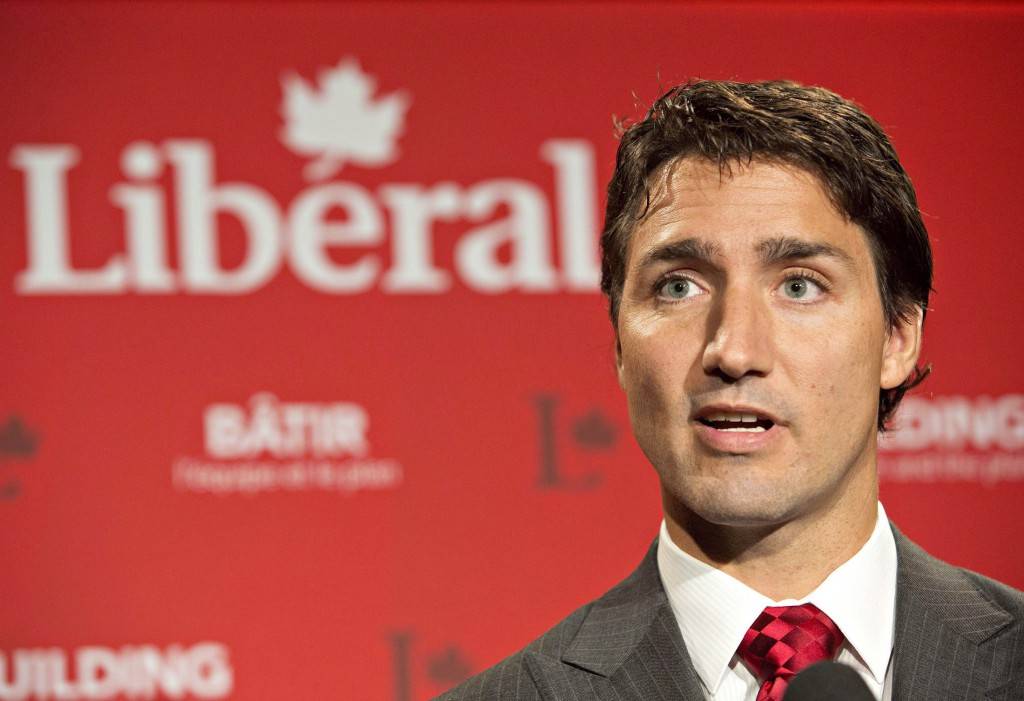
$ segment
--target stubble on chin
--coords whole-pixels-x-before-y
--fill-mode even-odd
[[[745,528],[764,528],[783,523],[799,515],[801,496],[794,493],[792,484],[780,484],[782,480],[764,475],[750,465],[753,458],[747,456],[735,456],[721,459],[714,469],[702,468],[699,464],[677,465],[659,471],[665,514],[684,527],[687,523],[698,522],[724,527]]]

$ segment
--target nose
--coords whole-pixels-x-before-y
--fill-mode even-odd
[[[703,354],[702,363],[705,373],[721,376],[726,379],[737,380],[747,375],[764,376],[772,371],[774,359],[771,312],[754,291],[744,286],[726,290],[719,298],[708,320],[708,341]]]

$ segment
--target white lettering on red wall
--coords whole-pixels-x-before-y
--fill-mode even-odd
[[[360,491],[397,489],[402,483],[403,469],[398,460],[373,456],[368,436],[370,417],[365,408],[353,402],[308,402],[282,401],[270,392],[257,392],[244,404],[221,402],[208,405],[203,414],[205,456],[180,456],[172,466],[172,481],[179,490],[210,494],[253,494],[269,492],[292,492],[325,491],[349,495]]]
[[[1014,451],[1024,448],[1024,395],[1009,394],[996,397],[981,396],[971,397],[958,395],[929,398],[909,396],[901,402],[896,421],[896,430],[884,435],[881,447],[886,450],[903,451],[915,451],[933,448],[952,449],[972,448],[979,450],[1000,449]]]
[[[594,148],[581,139],[548,139],[539,144],[539,157],[552,167],[555,184],[553,202],[542,188],[527,180],[504,176],[463,186],[454,182],[383,184],[374,193],[356,182],[330,181],[312,185],[285,203],[254,182],[217,182],[215,145],[202,139],[171,139],[158,144],[142,141],[126,144],[119,159],[124,180],[110,185],[109,200],[123,215],[125,249],[91,270],[76,266],[70,255],[72,238],[89,234],[74,227],[74,212],[69,211],[69,175],[85,158],[74,144],[16,144],[9,154],[9,165],[23,174],[27,266],[13,280],[17,294],[250,294],[267,284],[286,266],[301,281],[318,292],[343,295],[378,289],[386,293],[439,294],[451,291],[456,279],[472,290],[485,294],[596,291],[599,283]],[[351,58],[321,72],[317,88],[292,73],[283,79],[281,142],[293,152],[313,159],[303,170],[306,180],[316,182],[337,174],[349,160],[365,167],[382,167],[398,158],[397,140],[412,98],[403,91],[375,97],[376,81]],[[243,261],[229,270],[220,265],[218,217],[233,217],[247,239]],[[434,223],[442,221],[467,224],[455,244],[452,270],[435,264]],[[333,260],[329,252],[347,248],[355,257],[344,264]],[[169,265],[171,247],[177,246],[178,268]],[[380,253],[388,248],[390,264],[385,270]],[[169,171],[169,188],[156,181]],[[176,232],[168,232],[168,219],[176,221]]]
[[[307,454],[316,457],[344,455],[366,456],[369,447],[366,437],[369,420],[367,413],[361,406],[348,402],[323,403],[300,402],[281,402],[271,393],[258,393],[251,398],[248,409],[243,405],[220,403],[209,405],[204,412],[204,432],[207,455],[221,459],[254,458],[265,452],[277,458],[300,457]]]
[[[214,642],[202,642],[189,646],[171,645],[163,649],[152,645],[126,646],[121,647],[85,646],[68,651],[58,648],[34,648],[0,651],[0,701],[10,701],[57,699],[110,699],[126,697],[136,699],[218,699],[227,697],[233,689],[234,675],[226,645]]]
[[[903,399],[897,415],[894,430],[882,436],[878,463],[880,478],[894,482],[949,482],[978,483],[989,486],[1001,483],[1024,481],[1024,394],[1008,394],[1000,396],[970,396],[956,395],[927,398],[912,396]]]
[[[539,186],[523,179],[499,178],[464,186],[449,181],[435,184],[385,184],[373,192],[355,182],[336,181],[309,187],[288,203],[279,203],[271,193],[250,182],[217,183],[215,172],[215,149],[208,141],[179,139],[157,144],[133,142],[122,153],[122,168],[127,180],[111,185],[110,202],[124,213],[125,250],[92,270],[76,267],[69,254],[73,231],[68,203],[68,174],[83,158],[76,145],[18,145],[10,152],[9,165],[23,172],[26,214],[27,266],[14,280],[18,294],[249,294],[270,282],[285,265],[310,288],[330,294],[358,294],[376,288],[388,293],[440,294],[452,290],[454,277],[474,291],[493,294],[511,292],[595,291],[599,281],[595,231],[594,152],[589,142],[555,138],[542,143],[539,155],[553,167],[556,187],[553,204]],[[435,221],[484,222],[504,207],[508,212],[502,219],[466,229],[455,244],[453,270],[436,266],[432,230]],[[217,218],[222,215],[237,218],[247,239],[245,259],[230,271],[219,265]],[[174,239],[181,260],[177,269],[170,267],[166,210],[171,209],[178,224]],[[327,250],[341,248],[358,251],[357,259],[343,264],[332,260]],[[170,193],[153,181],[167,167],[174,172]],[[391,266],[384,270],[379,250],[389,247]],[[498,250],[507,245],[511,250],[510,260],[501,260]],[[558,224],[558,239],[552,235],[552,220]]]

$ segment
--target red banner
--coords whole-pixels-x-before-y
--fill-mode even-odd
[[[887,128],[917,188],[935,252],[936,278],[924,352],[935,374],[908,398],[880,459],[883,503],[902,530],[936,555],[1022,588],[1024,560],[1013,545],[1024,527],[1024,385],[1019,363],[1022,248],[1017,244],[1024,11],[1010,6],[839,4],[565,4],[80,4],[5,4],[0,10],[4,46],[0,250],[4,380],[0,400],[0,522],[5,579],[0,606],[0,699],[425,699],[510,653],[627,574],[658,530],[657,479],[634,442],[613,369],[613,335],[598,287],[597,233],[614,155],[613,116],[634,117],[664,88],[693,76],[753,80],[783,77],[828,87],[861,104]]]

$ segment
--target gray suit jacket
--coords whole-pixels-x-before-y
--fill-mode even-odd
[[[637,569],[625,580],[597,600],[582,607],[524,649],[439,697],[442,701],[580,701],[591,699],[626,701],[703,701],[703,692],[657,572],[656,542]],[[1024,593],[969,571],[955,568],[930,556],[894,529],[898,556],[893,701],[992,700],[1007,701],[1024,699]]]

